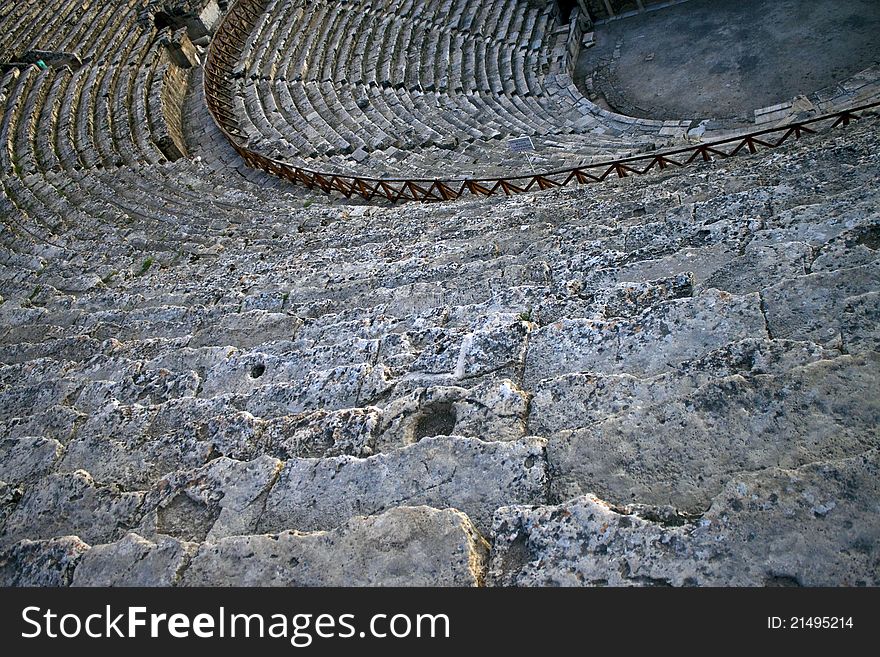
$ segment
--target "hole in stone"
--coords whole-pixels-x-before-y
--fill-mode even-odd
[[[431,405],[424,408],[420,413],[416,421],[414,432],[414,441],[418,441],[426,437],[441,435],[452,435],[456,422],[456,416],[453,404],[444,402]]]
[[[265,370],[265,364],[259,363],[253,366],[250,371],[250,377],[255,379],[260,377],[264,374]]]
[[[219,515],[219,510],[211,510],[205,502],[194,500],[184,493],[178,493],[168,504],[157,510],[157,532],[187,541],[203,542]]]
[[[770,575],[765,578],[765,587],[802,587],[801,583],[794,577],[783,575]]]

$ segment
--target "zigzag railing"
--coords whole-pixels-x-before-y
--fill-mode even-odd
[[[447,201],[457,199],[467,194],[474,196],[511,195],[525,192],[563,187],[572,184],[598,183],[614,177],[621,178],[633,175],[644,175],[653,171],[736,156],[743,152],[754,153],[759,150],[776,148],[791,140],[857,121],[863,112],[880,107],[880,101],[849,108],[809,119],[715,141],[659,152],[541,173],[493,178],[376,178],[347,174],[322,172],[296,166],[284,161],[267,157],[244,146],[242,141],[246,136],[238,124],[234,107],[234,92],[225,84],[240,60],[245,42],[268,4],[267,0],[239,0],[230,9],[221,22],[210,45],[204,69],[204,91],[209,111],[217,125],[236,151],[249,166],[312,189],[319,189],[329,194],[337,192],[348,198],[359,196],[366,200],[383,199],[390,201]]]

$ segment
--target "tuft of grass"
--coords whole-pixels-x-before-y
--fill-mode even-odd
[[[144,260],[140,269],[136,275],[141,276],[147,273],[147,271],[151,268],[154,263],[154,259],[151,257],[149,257]]]
[[[303,208],[307,208],[311,206],[314,202],[314,201],[310,199],[306,199],[303,204]]]
[[[532,309],[528,307],[528,309],[520,313],[517,317],[519,321],[526,322],[532,322]]]

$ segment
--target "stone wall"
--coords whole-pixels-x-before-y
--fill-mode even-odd
[[[580,9],[576,8],[572,12],[569,27],[569,31],[563,64],[563,70],[573,76],[580,52],[584,33],[584,21],[582,19],[583,14]]]
[[[151,109],[150,116],[151,129],[158,147],[170,161],[175,161],[187,155],[186,144],[183,130],[182,109],[188,86],[189,70],[173,61],[173,53],[180,51],[165,50],[157,67],[151,83],[149,105]]]

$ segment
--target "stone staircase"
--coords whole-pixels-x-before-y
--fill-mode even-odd
[[[118,583],[133,581],[184,584],[227,583],[643,583],[644,577],[676,583],[758,583],[784,577],[802,583],[874,583],[876,521],[877,375],[878,220],[872,181],[877,173],[875,119],[825,140],[799,143],[776,153],[592,189],[434,207],[336,208],[320,223],[309,209],[290,214],[301,230],[278,240],[243,227],[203,233],[212,256],[165,260],[79,292],[47,285],[38,294],[7,297],[2,305],[2,384],[5,578],[11,582]],[[620,571],[596,536],[597,518],[615,528],[614,540],[639,554],[640,562]],[[720,536],[731,536],[716,566],[692,562]],[[385,574],[388,540],[408,580]],[[329,569],[321,564],[339,554],[366,567]],[[745,538],[758,527],[765,537],[759,550]],[[832,548],[837,556],[825,567],[813,557]],[[81,260],[80,281],[101,266]],[[850,479],[865,485],[844,495]],[[276,572],[274,560],[297,561]],[[561,534],[583,541],[576,551]],[[138,253],[155,252],[147,237]]]

